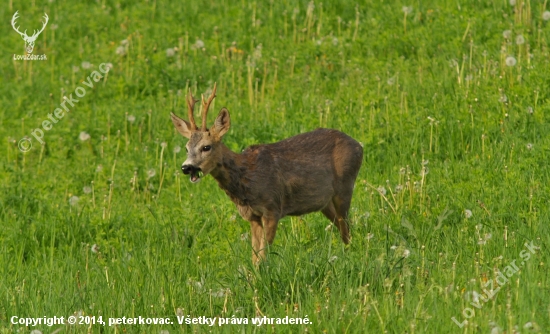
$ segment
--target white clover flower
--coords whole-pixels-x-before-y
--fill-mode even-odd
[[[83,192],[86,194],[88,194],[92,192],[92,188],[88,186],[84,186],[83,188]]]
[[[79,139],[82,141],[86,141],[90,139],[91,137],[87,132],[83,131],[79,134]]]
[[[331,263],[335,262],[338,258],[337,256],[333,256],[329,258],[328,262]]]
[[[465,209],[464,211],[464,215],[466,219],[468,219],[472,217],[473,215],[472,211],[468,209]]]
[[[73,196],[69,198],[69,203],[72,207],[73,206],[77,205],[79,201],[79,197],[75,196]]]
[[[96,253],[98,253],[100,249],[100,248],[97,244],[93,244],[91,247],[91,252]]]
[[[134,115],[128,115],[127,117],[127,121],[131,123],[133,123],[135,120],[136,119]]]
[[[510,30],[505,30],[503,33],[503,37],[507,39],[510,39],[512,36],[512,31]]]
[[[542,16],[543,20],[547,21],[550,20],[550,11],[546,11],[544,12],[543,12]]]
[[[156,173],[155,169],[149,169],[147,172],[148,177],[151,178],[155,176],[156,174]]]
[[[527,106],[527,111],[529,114],[533,114],[534,111],[532,107],[530,105],[528,108]]]
[[[512,56],[508,56],[505,61],[506,65],[510,67],[511,67],[515,66],[517,62],[516,58]]]
[[[389,248],[392,250],[396,250],[397,248],[397,246],[395,245],[393,245]]]
[[[517,45],[521,45],[525,43],[525,39],[523,35],[517,35],[516,38],[516,43]]]
[[[526,146],[526,147],[528,150],[532,150],[533,148],[533,144],[532,143],[528,143]]]
[[[171,57],[175,56],[175,52],[174,48],[170,48],[166,49],[166,55],[167,57]]]

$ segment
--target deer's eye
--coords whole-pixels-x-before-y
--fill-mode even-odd
[[[209,145],[205,146],[202,148],[203,153],[204,152],[207,152],[211,150],[211,146]]]

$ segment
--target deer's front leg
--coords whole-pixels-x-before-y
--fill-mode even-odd
[[[253,254],[252,255],[252,260],[254,264],[258,264],[265,256],[264,251],[262,247],[263,233],[263,228],[261,220],[250,220],[251,228],[251,237]]]
[[[267,248],[268,244],[272,244],[275,237],[278,221],[275,217],[263,216],[259,222],[255,220],[251,221],[251,234],[253,253],[252,261],[256,264],[265,259],[265,249]]]

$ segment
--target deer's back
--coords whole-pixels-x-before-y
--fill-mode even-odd
[[[266,205],[272,207],[279,207],[282,215],[299,215],[322,209],[334,195],[344,188],[353,187],[354,182],[361,165],[363,153],[361,145],[352,138],[339,131],[330,129],[318,129],[313,131],[297,135],[276,143],[271,144],[251,146],[243,152],[243,156],[251,163],[249,177],[254,200],[251,205]]]

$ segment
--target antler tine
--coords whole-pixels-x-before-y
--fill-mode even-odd
[[[202,100],[202,130],[200,131],[206,131],[206,127],[207,115],[209,107],[211,103],[216,96],[216,89],[217,85],[215,82],[211,94],[206,103],[203,95],[201,96]]]
[[[191,90],[189,87],[188,95],[187,95],[188,115],[189,120],[191,124],[192,130],[196,130],[198,129],[195,122],[193,113],[194,111],[194,106],[196,102],[199,102],[193,96],[191,92]]]
[[[19,17],[18,11],[16,11],[13,16],[11,22],[12,26],[16,32],[23,36],[24,35],[26,35],[26,31],[23,33],[19,31],[19,27],[16,27],[16,21]]]
[[[47,14],[45,12],[43,17],[44,19],[42,28],[41,28],[37,33],[35,29],[33,36],[38,36],[45,28],[49,20],[49,18]]]

